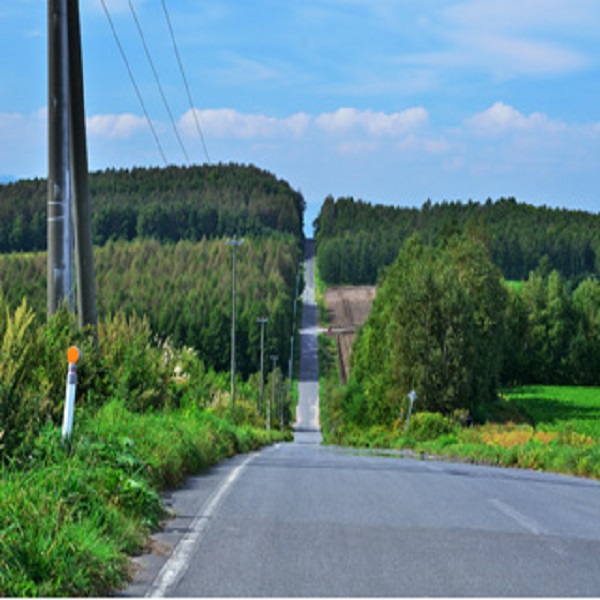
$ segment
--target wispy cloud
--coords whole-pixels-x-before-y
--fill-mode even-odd
[[[127,113],[118,115],[96,115],[87,119],[87,129],[90,135],[112,139],[119,139],[124,140],[132,137],[135,133],[140,131],[147,127],[147,123],[145,119],[141,117]]]
[[[573,32],[594,28],[594,24],[600,17],[600,5],[594,0],[518,0],[465,0],[451,3],[442,10],[442,14],[456,26],[472,29],[509,32],[522,31],[531,32],[565,30],[565,27],[571,27]]]
[[[593,32],[600,26],[600,4],[591,0],[575,0],[568,2],[561,0],[507,0],[482,2],[478,0],[469,0],[452,4],[439,12],[436,22],[438,40],[446,43],[444,50],[426,54],[422,57],[431,65],[436,58],[441,66],[467,67],[487,70],[496,77],[503,78],[571,73],[588,67],[595,59],[581,43],[582,31]]]
[[[423,107],[409,108],[405,111],[394,113],[388,113],[365,110],[361,111],[353,108],[341,108],[336,111],[319,115],[315,120],[316,125],[327,133],[336,134],[346,134],[354,132],[360,132],[372,137],[395,137],[421,127],[428,122],[428,113]]]
[[[280,118],[258,114],[246,114],[230,109],[215,109],[199,110],[195,109],[197,117],[206,136],[213,136],[219,138],[241,138],[245,139],[268,138],[291,135],[295,137],[302,135],[305,131],[310,121],[309,115],[302,113],[298,113],[289,117]],[[189,110],[181,119],[179,124],[183,132],[190,136],[196,136],[196,127],[193,113]]]

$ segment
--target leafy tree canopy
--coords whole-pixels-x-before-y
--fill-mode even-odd
[[[453,237],[444,247],[427,246],[419,237],[412,236],[404,245],[397,259],[387,271],[376,296],[370,316],[357,338],[353,352],[352,377],[358,385],[350,386],[353,396],[349,401],[363,403],[362,413],[370,424],[388,424],[398,418],[400,409],[407,394],[414,389],[419,396],[419,409],[449,413],[459,408],[475,413],[479,406],[495,399],[501,365],[503,314],[507,299],[499,271],[491,262],[482,244]]]

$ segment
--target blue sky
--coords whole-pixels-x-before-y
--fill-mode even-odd
[[[308,205],[307,222],[311,222],[325,197],[349,195],[372,202],[419,207],[425,200],[480,200],[511,195],[524,202],[599,212],[600,204],[600,0],[165,0],[211,161],[253,163],[285,179],[303,193]],[[1,0],[0,17],[0,174],[20,177],[47,175],[46,107],[47,101],[46,2],[42,0]],[[164,164],[117,47],[100,0],[81,0],[90,169]],[[194,164],[207,160],[189,105],[160,0],[132,0],[186,151]],[[186,164],[149,66],[127,0],[105,0],[169,164]]]

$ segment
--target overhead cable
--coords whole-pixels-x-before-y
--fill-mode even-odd
[[[170,33],[175,55],[176,56],[180,71],[186,90],[189,104],[195,123],[198,134],[201,140],[205,155],[209,164],[211,162],[196,110],[193,102],[188,81],[186,76],[181,58],[176,42],[174,32],[167,8],[165,0],[162,0],[163,9]]]
[[[156,82],[158,88],[172,125],[174,132],[187,163],[190,164],[189,156],[185,148],[176,125],[175,120],[166,97],[157,71],[151,56],[142,30],[131,0],[129,0],[129,7],[137,28],[139,34],[149,63],[153,72]]]
[[[142,96],[130,66],[123,47],[121,43],[109,11],[105,2],[105,0],[101,0],[102,5],[112,31],[115,40],[129,75],[131,81],[143,110],[148,125],[152,133],[165,166],[169,165],[153,124],[150,118]]]

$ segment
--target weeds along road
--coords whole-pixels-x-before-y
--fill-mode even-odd
[[[317,362],[302,356],[300,402],[295,443],[273,446],[253,455],[239,456],[198,477],[191,478],[183,489],[173,493],[168,502],[177,515],[154,540],[155,552],[142,556],[135,582],[123,594],[127,596],[261,596],[265,597],[332,596],[600,596],[600,483],[550,474],[382,456],[321,446],[316,407]],[[302,349],[314,353],[316,325],[305,305]],[[310,300],[310,281],[305,300]]]

